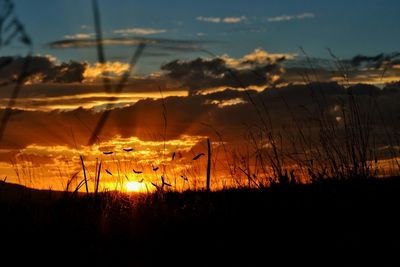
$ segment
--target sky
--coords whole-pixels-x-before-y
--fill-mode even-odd
[[[299,46],[303,47],[311,57],[330,58],[326,48],[332,49],[340,58],[349,58],[358,54],[371,55],[395,52],[400,39],[397,10],[400,6],[399,1],[377,1],[371,0],[357,1],[322,1],[318,0],[300,1],[287,0],[273,1],[267,0],[241,1],[237,0],[223,1],[180,1],[176,0],[166,1],[126,1],[118,0],[114,1],[100,0],[99,3],[104,37],[146,37],[198,42],[197,45],[217,55],[227,54],[233,57],[240,57],[260,47],[271,53],[300,53]],[[96,62],[96,49],[50,49],[48,43],[64,39],[93,37],[93,18],[90,1],[72,0],[45,0],[35,1],[15,0],[16,11],[33,40],[35,53],[43,55],[52,55],[63,61],[74,60]],[[160,65],[174,58],[191,58],[205,54],[199,51],[164,49],[156,46],[151,48],[138,63],[138,72],[147,73],[158,70]],[[132,46],[113,46],[107,48],[107,59],[128,61],[132,51]],[[18,53],[18,51],[6,51],[6,53]]]
[[[211,137],[213,148],[213,175],[219,176],[218,187],[238,184],[236,178],[244,175],[239,165],[267,179],[273,170],[260,169],[258,154],[270,159],[274,144],[271,136],[280,139],[279,151],[284,155],[315,156],[318,168],[326,170],[332,150],[337,152],[332,156],[342,160],[346,153],[351,96],[355,95],[362,122],[362,132],[367,128],[373,137],[357,136],[357,140],[366,138],[377,152],[366,156],[371,161],[375,156],[387,165],[386,160],[400,158],[399,142],[400,58],[399,1],[312,1],[238,1],[177,1],[146,1],[98,0],[105,57],[103,64],[99,63],[91,0],[72,0],[0,0],[0,164],[0,170],[9,181],[39,188],[65,189],[70,178],[76,186],[82,177],[81,155],[85,160],[89,175],[94,175],[96,162],[103,161],[105,184],[115,185],[124,181],[141,181],[142,177],[131,169],[142,171],[148,182],[159,183],[160,173],[170,182],[177,177],[181,180],[180,186],[196,185],[206,163],[206,157],[194,158],[207,150],[206,139]],[[300,177],[307,177],[307,165],[288,156],[286,163],[297,171]],[[320,120],[331,125],[337,134],[330,136],[328,144],[323,142]],[[323,150],[327,158],[312,153]]]

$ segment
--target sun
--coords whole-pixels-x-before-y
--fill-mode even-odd
[[[144,183],[142,183],[135,181],[131,181],[126,183],[126,191],[129,192],[145,192],[146,189]]]

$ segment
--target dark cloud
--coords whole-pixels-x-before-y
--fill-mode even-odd
[[[86,67],[86,63],[79,63],[71,60],[69,63],[55,64],[49,57],[36,56],[27,58],[25,57],[0,57],[0,80],[4,82],[15,79],[24,71],[26,79],[35,78],[35,77],[42,82],[67,83],[78,82],[82,82],[84,72]],[[27,66],[25,70],[23,70],[24,66]]]
[[[254,90],[246,90],[245,92],[236,90],[234,89],[225,89],[225,90],[212,93],[208,94],[206,98],[210,100],[218,100],[222,101],[232,99],[244,97],[246,96],[246,93],[251,94],[249,95],[255,94],[258,92]]]
[[[340,75],[339,71],[328,68],[317,66],[312,69],[308,67],[300,66],[293,66],[285,68],[285,72],[281,75],[281,79],[287,82],[296,83],[294,82],[301,83],[306,83],[310,81],[330,81],[334,77],[336,77]]]
[[[304,57],[298,58],[293,61],[289,61],[288,64],[284,64],[289,68],[307,68],[310,70],[313,68],[318,69],[322,69],[334,71],[337,71],[340,66],[344,67],[352,71],[366,68],[379,69],[383,67],[391,67],[400,64],[400,52],[386,53],[381,53],[373,56],[369,56],[360,54],[355,56],[351,58],[341,59],[335,55],[331,52],[331,57],[326,59],[322,58],[308,57]]]
[[[385,133],[384,128],[400,124],[396,116],[400,113],[400,87],[394,84],[383,89],[367,85],[357,85],[347,88],[334,83],[313,83],[308,85],[292,85],[279,89],[270,89],[260,92],[248,91],[255,103],[245,101],[239,104],[221,107],[214,104],[212,100],[224,101],[241,97],[246,101],[244,93],[236,90],[230,90],[204,95],[193,95],[186,97],[168,97],[164,99],[167,110],[167,118],[168,122],[167,139],[177,139],[182,135],[191,135],[214,136],[214,132],[204,125],[211,125],[220,132],[224,139],[232,143],[243,141],[243,135],[248,126],[261,124],[261,117],[276,130],[289,135],[299,125],[308,131],[318,132],[319,123],[318,116],[322,114],[339,128],[341,127],[339,118],[343,116],[344,107],[349,100],[349,92],[354,96],[361,111],[370,113],[371,125],[377,135],[376,140],[377,144],[383,143]],[[21,149],[31,144],[50,146],[59,145],[85,145],[101,114],[92,110],[80,108],[72,111],[64,112],[14,111],[0,146],[7,149]],[[144,99],[129,107],[115,109],[108,120],[100,137],[102,141],[110,140],[116,135],[128,138],[134,136],[144,140],[162,140],[164,123],[163,118],[163,105],[161,99]]]
[[[388,82],[400,80],[400,53],[394,53],[388,54],[381,54],[374,56],[369,56],[359,55],[349,59],[340,60],[336,58],[327,59],[315,58],[300,58],[291,61],[285,62],[284,66],[285,70],[282,76],[282,80],[289,82],[295,82],[306,83],[312,81],[318,81],[322,82],[333,81],[339,81],[347,83],[345,84],[368,83],[383,86]]]
[[[157,38],[126,37],[119,37],[117,38],[106,38],[101,41],[103,45],[108,46],[133,46],[141,44],[145,44],[150,47],[160,48],[164,50],[179,51],[187,51],[191,52],[196,51],[201,51],[202,49],[201,45],[207,42],[204,41],[180,40]],[[79,48],[96,47],[97,43],[96,39],[64,39],[62,40],[54,41],[47,44],[50,48],[56,49],[63,48]]]
[[[382,53],[375,56],[372,56],[358,55],[354,57],[350,60],[344,62],[348,62],[354,67],[370,67],[378,69],[382,67],[389,67],[395,65],[400,64],[400,54],[399,52],[395,52],[390,54],[386,54]]]
[[[49,70],[44,76],[45,77],[43,81],[46,82],[67,83],[74,82],[82,82],[84,78],[83,74],[86,68],[85,64],[84,64],[77,62],[71,61],[68,63],[63,63],[60,65],[53,65]]]
[[[281,74],[281,68],[279,64],[284,58],[276,60],[267,60],[261,64],[255,61],[249,60],[237,63],[235,66],[229,66],[225,59],[217,57],[218,58],[208,59],[198,58],[191,61],[187,61],[175,60],[164,65],[160,68],[165,71],[168,77],[181,82],[183,86],[189,87],[189,92],[193,94],[203,89],[215,87],[225,87],[244,88],[252,85],[254,86],[265,85],[275,81],[276,77]]]

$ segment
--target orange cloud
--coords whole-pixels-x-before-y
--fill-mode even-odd
[[[284,58],[287,60],[294,60],[297,55],[298,54],[290,53],[270,53],[261,48],[256,48],[255,50],[250,53],[245,55],[241,58],[237,59],[230,57],[227,55],[220,56],[226,62],[228,66],[236,68],[248,68],[250,64],[258,64],[260,65],[265,64],[272,61],[276,61],[280,59]]]
[[[107,76],[112,78],[113,77],[118,77],[122,75],[124,73],[129,70],[129,64],[118,61],[114,61],[116,62],[107,62],[103,64],[102,63],[88,64],[83,74],[84,80],[84,82],[92,82],[99,78],[101,78],[106,75]]]
[[[69,39],[87,39],[92,38],[94,37],[94,33],[75,33],[77,34],[65,35],[64,34],[64,38]]]
[[[117,34],[120,34],[124,36],[133,35],[150,35],[164,33],[168,31],[165,29],[144,28],[129,28],[127,29],[122,29],[114,30],[113,32]]]

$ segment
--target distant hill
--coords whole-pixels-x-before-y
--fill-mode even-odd
[[[64,192],[59,191],[47,190],[42,190],[30,188],[19,184],[10,183],[2,181],[0,181],[0,201],[7,202],[24,201],[28,200],[35,203],[44,203],[50,200],[54,200],[58,199],[64,195]]]

